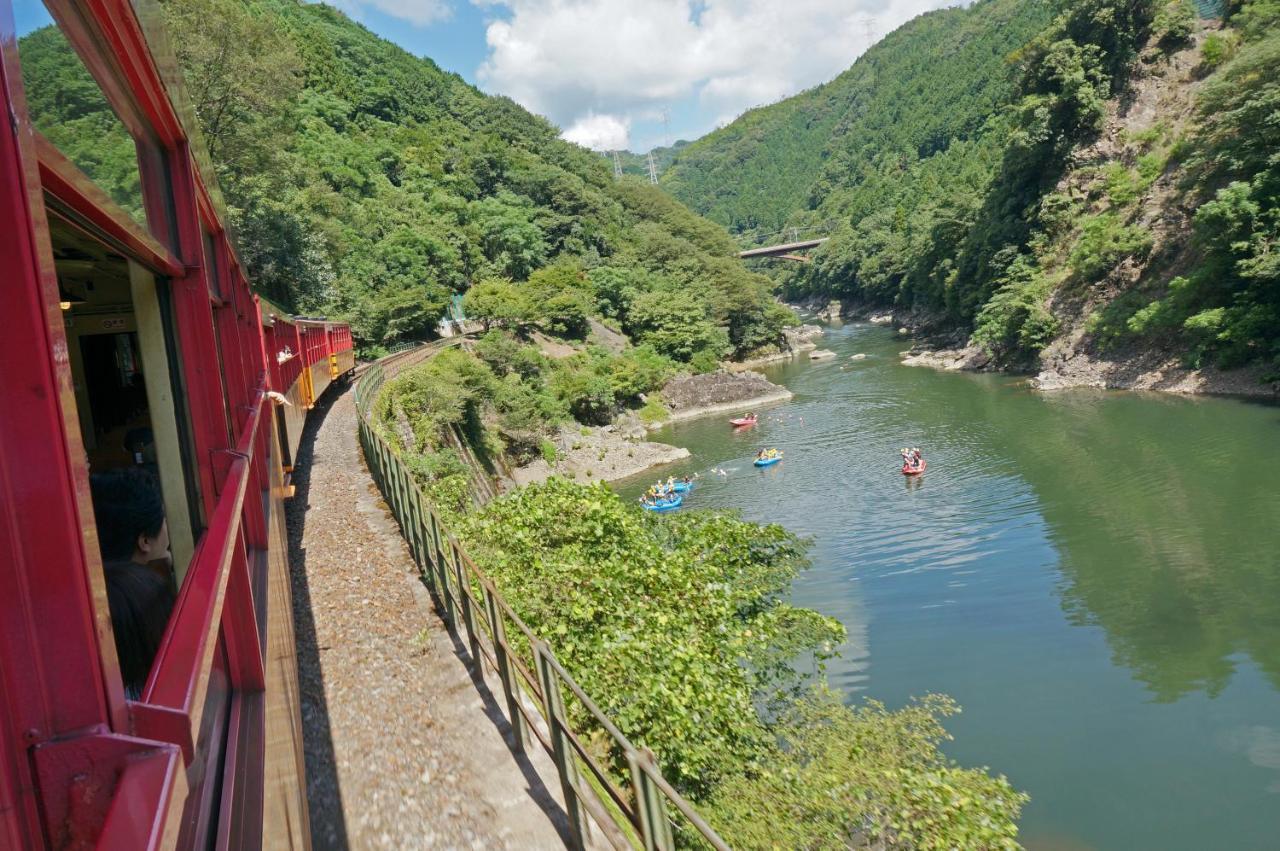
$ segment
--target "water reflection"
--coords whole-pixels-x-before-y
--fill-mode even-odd
[[[1280,516],[1280,457],[1274,451],[1278,430],[1266,416],[1249,416],[1241,406],[1204,401],[1071,392],[1035,401],[1015,428],[1005,429],[1006,446],[1039,497],[1041,510],[1061,557],[1063,605],[1073,623],[1102,625],[1117,659],[1160,700],[1168,702],[1200,689],[1215,697],[1226,687],[1236,666],[1233,657],[1244,653],[1280,688],[1280,554],[1277,549],[1276,518]]]

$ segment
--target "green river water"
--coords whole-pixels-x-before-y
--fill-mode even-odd
[[[956,738],[946,749],[961,764],[990,767],[1033,796],[1022,818],[1022,841],[1032,849],[1280,849],[1280,407],[1243,401],[1097,391],[1038,394],[1010,376],[953,374],[902,366],[896,354],[907,345],[884,327],[847,325],[830,328],[821,345],[838,353],[837,361],[788,363],[766,373],[795,393],[794,401],[765,409],[756,428],[734,434],[723,415],[671,426],[654,438],[691,449],[693,458],[669,470],[703,475],[688,506],[732,507],[756,521],[775,521],[813,539],[812,566],[795,584],[794,600],[842,620],[850,636],[829,676],[851,701],[868,695],[894,706],[928,691],[950,693],[965,709],[947,725]],[[922,446],[930,468],[921,480],[906,480],[897,470],[899,447]],[[751,456],[761,445],[784,449],[785,461],[765,471],[750,466]],[[626,497],[640,493],[642,481],[619,485]]]

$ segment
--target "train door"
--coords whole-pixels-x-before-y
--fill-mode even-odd
[[[169,342],[173,336],[172,319],[162,305],[154,274],[55,215],[48,220],[80,433],[92,485],[115,471],[128,470],[150,477],[161,491],[171,555],[170,567],[156,566],[176,592],[194,552],[194,543],[202,526],[194,466],[184,414],[177,402],[183,396]]]

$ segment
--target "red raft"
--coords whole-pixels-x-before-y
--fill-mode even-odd
[[[755,415],[748,417],[743,417],[730,420],[730,424],[736,427],[743,427],[753,425],[757,423],[758,419]]]
[[[927,461],[922,459],[917,467],[909,464],[904,464],[901,469],[902,474],[908,476],[914,476],[922,474],[927,469]]]

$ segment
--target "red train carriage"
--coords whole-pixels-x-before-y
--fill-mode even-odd
[[[0,132],[0,573],[0,848],[306,848],[309,844],[282,501],[305,414],[327,385],[354,366],[351,335],[343,324],[291,317],[253,296],[236,255],[167,48],[150,0],[0,0],[0,91],[6,119]],[[117,504],[92,500],[105,481],[147,485],[167,534],[169,558],[156,559],[161,533],[141,535],[127,564],[103,564]],[[171,595],[158,625],[155,649],[140,655],[115,626],[118,568]],[[134,684],[125,677],[141,657],[146,663]]]

